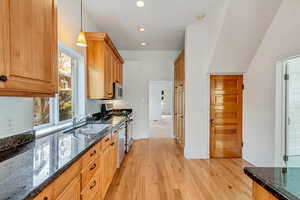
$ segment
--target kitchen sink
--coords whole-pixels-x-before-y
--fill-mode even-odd
[[[80,127],[76,128],[72,128],[64,131],[64,133],[72,133],[81,134],[85,134],[89,135],[98,134],[102,131],[110,126],[109,124],[87,124],[85,125],[84,125]]]
[[[79,128],[78,127],[78,132],[82,134],[97,134],[101,132],[103,130],[109,127],[111,125],[107,124],[88,124],[83,126]]]

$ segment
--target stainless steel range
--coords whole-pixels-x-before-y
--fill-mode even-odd
[[[132,109],[116,109],[111,113],[115,116],[125,116],[127,118],[126,122],[126,126],[125,143],[125,148],[127,153],[129,152],[133,142],[133,114]]]
[[[125,141],[126,150],[127,154],[129,152],[133,142],[133,116],[132,112],[127,116],[126,129],[126,143]]]

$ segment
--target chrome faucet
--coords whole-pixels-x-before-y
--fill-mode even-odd
[[[92,116],[90,115],[87,115],[83,116],[75,116],[72,118],[73,126],[76,126],[81,123],[85,121],[90,117]]]

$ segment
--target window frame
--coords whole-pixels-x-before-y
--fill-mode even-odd
[[[62,52],[76,60],[76,64],[72,63],[72,106],[73,114],[72,118],[81,114],[84,114],[85,110],[85,90],[80,89],[78,85],[84,83],[85,76],[82,72],[84,69],[84,57],[76,51],[60,42],[58,44],[59,52]],[[53,98],[49,98],[49,123],[36,126],[34,126],[34,130],[36,130],[36,135],[41,135],[57,130],[64,128],[64,127],[72,125],[72,119],[65,120],[63,121],[59,121],[59,92]]]

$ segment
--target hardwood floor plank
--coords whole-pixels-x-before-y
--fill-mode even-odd
[[[148,140],[141,140],[135,141],[131,152],[126,157],[121,167],[118,171],[106,196],[105,200],[197,200],[251,200],[251,181],[243,172],[243,167],[250,164],[240,159],[221,159],[199,160],[186,160],[182,154],[182,149],[178,148],[173,139],[150,139]]]

